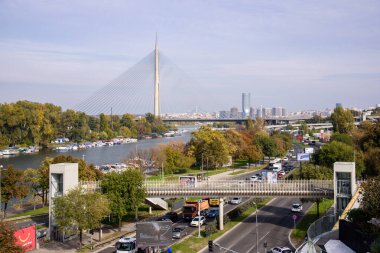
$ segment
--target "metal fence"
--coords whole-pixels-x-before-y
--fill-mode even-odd
[[[307,252],[309,253],[313,253],[317,252],[315,247],[315,243],[316,243],[318,238],[325,233],[330,232],[331,232],[334,226],[338,219],[338,215],[334,214],[324,216],[317,220],[311,224],[307,231]],[[300,250],[295,251],[297,252],[301,252]],[[302,252],[305,252],[304,249]],[[301,249],[304,247],[300,247]]]
[[[177,180],[153,180],[144,182],[148,197],[165,197],[188,196],[249,196],[268,197],[272,196],[295,197],[333,197],[333,181],[329,180],[279,180],[275,183],[259,182],[255,182],[247,180],[218,180],[197,182],[197,184],[192,184],[182,183]],[[87,191],[95,191],[100,190],[101,182],[99,181],[80,181],[80,186]]]

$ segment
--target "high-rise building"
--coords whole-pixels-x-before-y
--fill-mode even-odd
[[[285,117],[286,115],[286,109],[284,108],[282,108],[282,116]]]
[[[249,117],[250,111],[250,93],[242,93],[242,114],[245,119],[248,115]]]
[[[222,119],[226,118],[230,118],[230,112],[228,111],[220,111],[219,114],[219,118],[223,118]]]
[[[252,119],[256,118],[255,117],[255,112],[254,108],[251,107],[250,110],[249,117]]]
[[[272,116],[272,108],[263,108],[262,115],[263,113],[263,117],[270,116]]]
[[[239,114],[238,109],[237,107],[232,107],[230,111],[230,118],[236,118],[234,119],[238,118]]]
[[[276,116],[277,117],[282,116],[282,107],[273,107],[272,110],[272,116]]]

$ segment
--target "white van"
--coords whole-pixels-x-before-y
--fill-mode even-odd
[[[280,163],[277,163],[273,164],[272,168],[274,172],[278,172],[282,170],[282,164]]]
[[[119,239],[119,240],[116,244],[116,253],[136,253],[137,251],[136,238],[132,237],[123,237]]]

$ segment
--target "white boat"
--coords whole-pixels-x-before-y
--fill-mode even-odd
[[[62,152],[67,151],[70,149],[68,147],[64,146],[59,146],[61,147],[57,147],[56,150],[59,151],[64,151]]]
[[[3,155],[15,155],[19,153],[18,151],[10,149],[6,149],[2,151]]]

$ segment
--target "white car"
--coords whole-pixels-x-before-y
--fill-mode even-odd
[[[204,216],[197,216],[191,221],[190,226],[196,227],[200,225],[198,224],[202,225],[204,224],[206,220]]]
[[[294,212],[301,212],[303,208],[302,209],[302,205],[298,203],[294,203],[292,206],[291,211]]]
[[[290,248],[286,247],[276,247],[272,248],[269,252],[274,253],[292,253],[292,250]]]
[[[230,202],[231,204],[236,205],[240,204],[242,201],[243,200],[239,197],[235,197],[231,199]]]
[[[255,182],[259,182],[260,181],[258,177],[259,176],[253,175],[252,175],[249,180]]]

